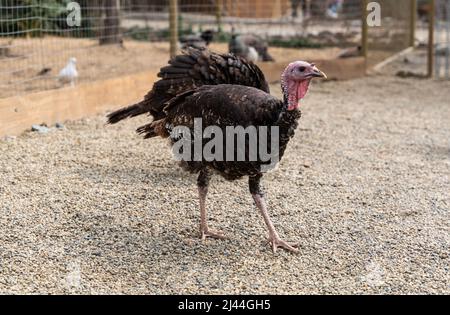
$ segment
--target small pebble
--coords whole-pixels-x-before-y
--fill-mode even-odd
[[[55,125],[56,128],[59,129],[65,129],[65,125],[61,123],[57,122]]]
[[[50,130],[48,127],[40,125],[32,125],[31,131],[36,132],[43,134],[47,134]]]

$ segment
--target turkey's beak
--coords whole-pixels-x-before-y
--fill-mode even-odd
[[[322,78],[326,79],[328,78],[327,75],[316,67],[315,66],[312,73],[312,77]]]

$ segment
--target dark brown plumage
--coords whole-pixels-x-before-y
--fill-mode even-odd
[[[306,95],[311,78],[326,76],[312,64],[304,62],[296,62],[289,65],[282,76],[282,85],[284,100],[280,100],[270,95],[268,85],[261,70],[254,64],[232,55],[219,55],[203,50],[189,49],[186,53],[171,60],[169,66],[162,68],[160,74],[161,80],[156,83],[143,102],[108,115],[110,124],[126,118],[149,112],[154,118],[153,122],[139,128],[138,132],[148,138],[159,136],[170,139],[172,145],[180,141],[180,136],[174,129],[186,126],[191,135],[195,134],[195,119],[201,119],[202,127],[201,131],[211,127],[219,128],[225,136],[227,127],[255,128],[257,130],[256,147],[250,145],[252,140],[246,139],[244,146],[240,146],[237,141],[229,145],[224,137],[218,139],[224,150],[220,158],[211,160],[201,155],[199,159],[182,159],[180,163],[183,168],[192,173],[199,173],[198,182],[201,216],[201,237],[224,238],[221,234],[209,230],[206,219],[205,200],[211,175],[216,172],[228,180],[234,180],[245,176],[249,176],[249,188],[257,206],[260,210],[268,227],[272,246],[274,251],[279,247],[296,252],[295,244],[287,243],[280,238],[269,217],[260,184],[261,177],[268,170],[270,162],[278,162],[282,157],[289,141],[293,136],[301,115],[298,107],[299,101]],[[250,158],[252,152],[259,152],[262,145],[272,154],[272,161],[263,161],[259,154],[255,160]],[[279,145],[279,149],[272,145],[272,129],[278,131],[276,141]],[[265,126],[268,132],[266,143],[260,137]],[[203,148],[210,139],[200,137],[200,143]],[[191,158],[195,155],[194,145],[189,148]],[[237,160],[238,153],[243,153],[244,160]],[[227,158],[230,151],[233,159]],[[196,138],[187,140],[194,143]]]
[[[286,106],[284,102],[259,89],[238,85],[221,84],[223,85],[207,85],[174,98],[167,103],[164,110],[168,115],[164,118],[153,122],[138,129],[139,133],[144,134],[147,139],[158,136],[170,139],[172,144],[179,139],[170,137],[171,131],[167,126],[186,126],[194,133],[194,118],[202,118],[203,129],[209,126],[218,126],[225,135],[227,126],[241,126],[245,128],[252,126],[256,127],[263,126],[278,126],[280,130],[280,147],[278,159],[282,158],[289,139],[293,136],[297,125],[297,121],[300,117],[300,111],[286,111]],[[229,162],[225,161],[226,157],[224,152],[222,161],[182,161],[181,165],[185,170],[196,173],[205,168],[213,169],[228,180],[235,180],[245,176],[255,176],[261,174],[261,166],[269,163],[259,160],[255,161]],[[247,145],[245,156],[249,157],[249,149]],[[223,142],[223,148],[227,144]],[[270,143],[268,148],[270,153]]]

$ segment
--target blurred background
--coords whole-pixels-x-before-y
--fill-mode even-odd
[[[401,75],[424,75],[433,73],[436,77],[449,78],[450,0],[379,0],[382,10],[381,26],[368,27],[362,22],[370,12],[365,10],[369,1],[359,0],[124,0],[79,0],[81,19],[79,25],[68,26],[68,15],[74,12],[69,0],[1,0],[0,5],[0,98],[62,87],[58,75],[72,57],[77,58],[78,82],[89,82],[131,74],[146,70],[156,70],[168,61],[170,53],[170,41],[191,40],[206,31],[213,31],[213,36],[210,48],[220,52],[228,52],[232,35],[252,35],[269,46],[276,61],[281,63],[300,58],[330,59],[365,56],[368,71],[400,52],[413,46],[415,50],[395,71]],[[176,6],[173,11],[172,32],[170,21],[171,3]],[[179,43],[177,49],[186,44]]]

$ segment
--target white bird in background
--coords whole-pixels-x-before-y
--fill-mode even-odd
[[[75,82],[78,77],[78,72],[76,68],[76,64],[77,62],[76,58],[72,57],[67,64],[60,72],[58,78],[61,83],[66,84],[70,83],[72,87],[73,86],[75,85]]]
[[[260,57],[257,51],[254,47],[250,46],[248,47],[248,51],[247,58],[248,60],[256,63],[260,58]]]

